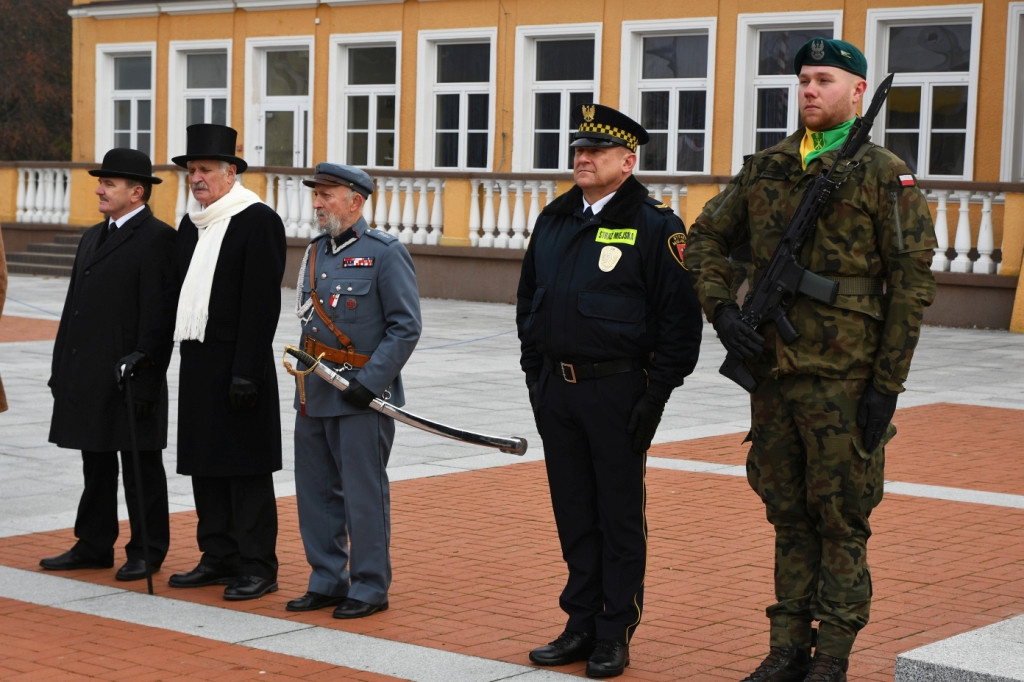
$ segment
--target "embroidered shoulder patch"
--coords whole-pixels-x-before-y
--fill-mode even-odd
[[[914,176],[909,174],[903,174],[898,176],[898,180],[901,185],[905,187],[912,186],[916,185]]]
[[[347,257],[343,259],[342,267],[346,268],[353,267],[372,267],[374,263],[374,258],[370,257]]]
[[[667,241],[667,244],[674,259],[686,270],[684,259],[686,243],[686,234],[682,232],[671,234]]]

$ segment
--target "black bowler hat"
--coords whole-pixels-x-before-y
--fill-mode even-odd
[[[173,157],[171,161],[182,167],[186,167],[189,160],[208,159],[228,162],[236,166],[237,173],[243,173],[247,168],[247,163],[235,154],[237,132],[228,126],[204,123],[187,126],[187,147],[185,155]]]
[[[347,186],[366,197],[373,192],[373,181],[366,172],[353,166],[323,162],[316,165],[312,179],[306,179],[302,181],[305,186],[314,187],[319,184]]]
[[[645,144],[650,140],[647,131],[638,123],[624,114],[612,108],[598,104],[585,104],[573,110],[571,117],[571,126],[576,129],[570,147],[609,147],[618,145],[625,146],[635,153],[639,145]]]
[[[158,177],[152,175],[152,164],[150,158],[143,152],[128,148],[115,148],[108,151],[104,156],[101,168],[88,171],[90,175],[97,177],[108,177],[127,178],[150,184],[159,184],[163,181]]]

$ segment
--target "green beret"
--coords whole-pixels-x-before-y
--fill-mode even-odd
[[[800,48],[796,54],[794,61],[794,71],[798,76],[803,65],[808,64],[814,66],[831,66],[839,68],[866,79],[867,65],[866,58],[858,48],[850,43],[840,40],[817,37],[811,39]]]

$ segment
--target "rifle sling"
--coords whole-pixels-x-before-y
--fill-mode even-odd
[[[841,276],[829,275],[821,275],[827,279],[840,283],[837,294],[842,295],[858,295],[879,296],[884,293],[883,281],[879,278],[867,277]]]

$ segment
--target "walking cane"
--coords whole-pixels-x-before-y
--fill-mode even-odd
[[[154,594],[149,551],[142,479],[136,433],[136,422],[135,409],[132,391],[132,370],[125,371],[126,367],[121,365],[120,382],[125,388],[132,459],[134,471],[137,503],[143,546],[143,556],[148,592],[150,596]]]

